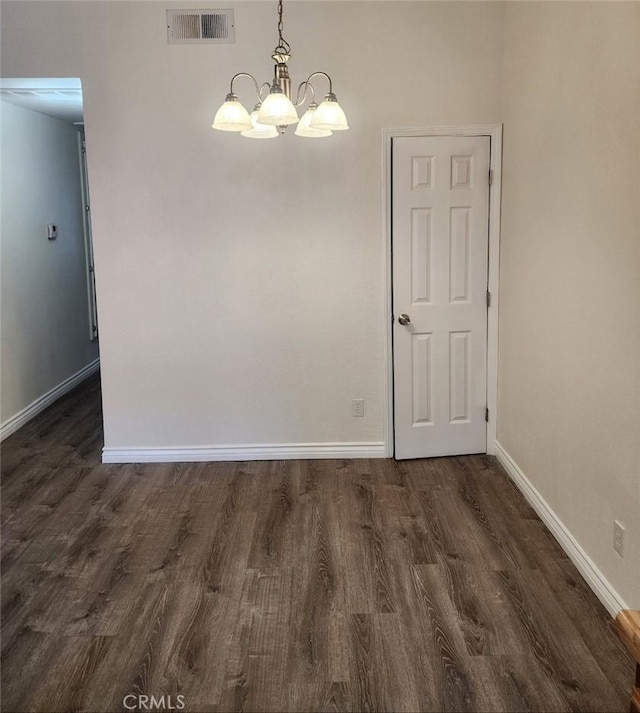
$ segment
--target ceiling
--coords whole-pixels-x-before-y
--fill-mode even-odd
[[[0,79],[0,99],[6,102],[51,116],[55,118],[70,122],[83,122],[82,92],[80,79],[70,78],[30,78],[28,79]]]

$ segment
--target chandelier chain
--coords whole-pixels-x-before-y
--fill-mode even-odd
[[[277,24],[279,38],[278,39],[278,44],[274,51],[275,54],[290,54],[291,48],[289,44],[283,37],[283,0],[278,0],[278,26]]]

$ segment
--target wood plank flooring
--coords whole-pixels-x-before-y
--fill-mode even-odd
[[[2,711],[122,711],[127,694],[164,697],[164,711],[183,700],[186,712],[384,711],[627,711],[634,664],[613,632],[610,618],[540,521],[492,458],[480,456],[395,463],[389,460],[296,461],[198,464],[100,465],[102,435],[98,380],[94,377],[3,442],[2,455]]]

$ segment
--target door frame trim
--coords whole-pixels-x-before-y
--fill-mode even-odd
[[[476,125],[396,128],[383,130],[383,190],[382,211],[384,246],[384,287],[385,291],[384,328],[383,332],[385,343],[384,354],[386,406],[384,410],[384,437],[386,457],[394,457],[393,406],[392,296],[392,270],[391,159],[392,139],[402,137],[459,136],[488,136],[490,140],[490,168],[493,177],[489,197],[489,223],[488,288],[491,294],[491,303],[488,309],[487,334],[487,404],[489,411],[489,419],[487,425],[487,453],[493,455],[495,451],[498,411],[497,387],[498,381],[498,337],[500,236],[502,143],[503,124],[482,124]]]

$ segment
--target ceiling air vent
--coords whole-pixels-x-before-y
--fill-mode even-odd
[[[234,11],[230,9],[213,9],[211,10],[167,10],[167,22],[168,42],[172,44],[193,43],[235,43]]]

